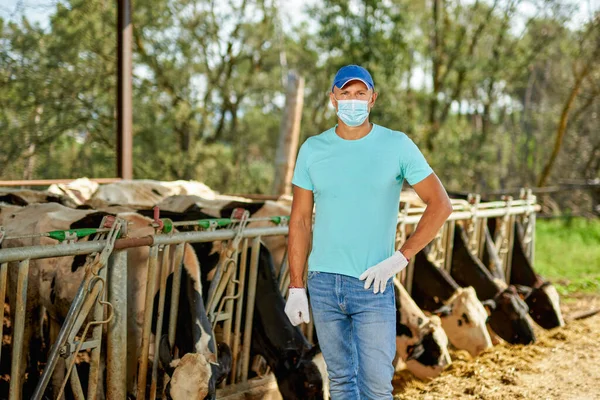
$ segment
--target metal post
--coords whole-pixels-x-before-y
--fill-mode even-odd
[[[145,400],[148,362],[150,338],[154,296],[156,284],[156,272],[158,264],[158,246],[150,247],[147,277],[144,316],[144,324],[142,330],[142,344],[140,362],[137,377],[138,382],[137,397]],[[155,353],[157,354],[156,348]]]
[[[86,294],[87,288],[87,284],[82,283],[79,288],[72,302],[64,322],[52,347],[44,370],[32,397],[34,400],[40,400],[44,392],[58,361],[59,354],[60,350],[68,339],[68,336],[76,322],[76,318],[82,307]],[[85,276],[84,281],[89,281],[89,276]]]
[[[170,314],[168,335],[170,346],[173,347],[175,339],[179,300],[181,284],[182,265],[184,258],[185,249],[186,243],[180,243],[176,248],[174,258],[173,269],[174,267],[174,273],[172,283],[171,297]]]
[[[19,262],[18,270],[17,291],[15,313],[15,323],[13,331],[11,377],[9,391],[9,400],[21,400],[22,391],[21,382],[22,378],[21,373],[21,366],[23,359],[22,351],[23,349],[23,340],[28,283],[29,259]]]
[[[74,365],[69,378],[74,399],[77,400],[85,400],[85,395],[84,397],[83,391],[76,366]],[[66,360],[66,364],[67,366],[71,364],[73,358],[77,354],[71,354]]]
[[[535,248],[536,226],[536,212],[534,211],[533,210],[529,216],[529,221],[531,228],[531,238],[530,245],[529,254],[531,265],[535,265]]]
[[[0,298],[3,303],[2,307],[0,309],[0,321],[4,321],[4,304],[6,296],[7,276],[8,263],[2,263],[0,266]],[[3,323],[0,323],[0,341],[3,337]],[[1,359],[1,346],[0,344],[0,361]]]
[[[232,352],[232,363],[231,378],[230,382],[233,384],[238,382],[237,369],[237,363],[239,351],[240,340],[241,322],[244,300],[244,296],[240,296],[237,302],[235,316],[234,330]],[[241,258],[239,268],[239,292],[244,294],[245,287],[248,244],[248,240],[246,237],[242,243]]]
[[[117,45],[118,49],[117,54],[117,164],[117,172],[119,177],[125,179],[132,179],[133,175],[132,160],[132,43],[133,27],[131,19],[131,0],[118,0],[117,15]]]
[[[446,222],[447,231],[445,247],[445,253],[444,268],[447,272],[451,272],[452,257],[454,237],[454,234],[456,221],[450,220]]]
[[[409,262],[407,267],[406,268],[406,279],[404,283],[404,286],[409,295],[410,294],[412,293],[412,286],[413,282],[414,270],[415,258],[413,257]]]
[[[93,328],[92,335],[92,340],[98,343],[97,347],[93,348],[91,352],[90,367],[88,383],[88,400],[95,400],[97,395],[100,371],[100,362],[102,347],[102,337],[103,325],[98,325]],[[100,293],[94,309],[94,321],[99,321],[103,320],[104,310],[104,306],[98,301],[104,301],[106,298],[107,287],[106,289],[107,266],[103,266],[99,271],[99,275],[102,281],[96,285],[103,284],[102,293]],[[99,384],[103,385],[103,381]]]
[[[255,300],[258,269],[258,265],[260,246],[260,236],[253,238],[252,244],[251,259],[248,281],[248,289],[246,311],[246,319],[243,342],[242,369],[242,382],[246,382],[248,377],[248,372],[250,357],[250,348]]]
[[[228,267],[231,271],[226,292],[226,298],[225,313],[229,316],[223,323],[223,342],[227,344],[231,349],[232,341],[231,343],[233,315],[234,303],[239,300],[234,298],[237,275],[236,276],[237,270],[238,250],[236,249],[233,255],[233,259],[237,262],[233,263],[230,263]],[[221,387],[224,388],[227,382],[227,378],[222,381]]]
[[[125,250],[118,250],[113,253],[111,257],[110,267],[108,271],[108,287],[109,301],[113,307],[114,316],[108,326],[107,335],[107,399],[126,399],[127,357],[127,253]]]
[[[153,359],[151,381],[149,397],[152,400],[156,399],[157,387],[157,378],[158,358],[159,360],[158,354],[162,332],[166,291],[166,287],[167,277],[169,273],[169,246],[165,246],[163,251],[160,274],[159,299],[157,314],[157,320],[155,336],[155,354]]]

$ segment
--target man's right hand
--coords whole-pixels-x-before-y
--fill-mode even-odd
[[[290,288],[288,294],[288,299],[285,308],[285,312],[292,324],[296,326],[303,322],[308,324],[310,321],[308,301],[305,288]]]

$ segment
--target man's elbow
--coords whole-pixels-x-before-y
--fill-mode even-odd
[[[431,207],[435,209],[439,215],[443,215],[444,219],[446,219],[452,214],[453,210],[452,204],[448,196],[441,196],[438,198],[431,201],[427,203],[427,207]]]

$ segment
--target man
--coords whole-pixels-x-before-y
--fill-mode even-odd
[[[447,193],[413,141],[404,134],[370,123],[368,116],[377,99],[372,78],[368,71],[356,65],[348,65],[338,71],[331,86],[330,100],[337,111],[338,125],[305,141],[299,151],[293,177],[293,199],[289,230],[288,252],[291,278],[286,313],[294,325],[309,321],[308,301],[303,282],[304,269],[311,237],[313,203],[316,207],[312,250],[308,259],[307,283],[317,335],[328,370],[331,399],[336,400],[369,399],[392,399],[393,360],[395,353],[395,298],[391,278],[407,266],[408,260],[432,240],[452,211]],[[394,245],[400,193],[405,178],[427,205],[414,234],[395,252]]]

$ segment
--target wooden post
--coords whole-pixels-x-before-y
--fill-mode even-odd
[[[298,146],[301,118],[303,106],[304,84],[304,78],[300,77],[294,72],[289,72],[288,79],[286,101],[284,114],[280,128],[280,135],[275,164],[275,176],[273,186],[273,194],[279,196],[283,194],[291,194],[291,182]]]

